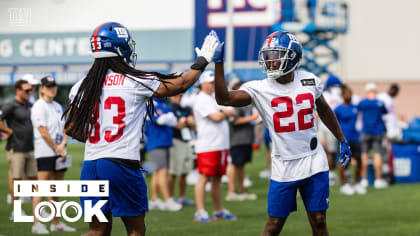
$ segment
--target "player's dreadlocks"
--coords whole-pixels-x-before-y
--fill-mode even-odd
[[[80,141],[85,142],[88,136],[91,132],[98,115],[100,99],[105,78],[109,69],[116,73],[123,74],[141,84],[146,88],[152,91],[152,89],[135,78],[138,78],[152,80],[158,80],[165,83],[169,83],[164,80],[174,78],[178,76],[173,73],[168,75],[155,72],[147,72],[135,69],[131,67],[120,57],[109,57],[107,58],[97,58],[85,78],[81,84],[77,94],[70,105],[63,114],[63,118],[67,114],[67,119],[65,125],[65,132],[70,136]],[[152,98],[150,98],[146,105],[147,114],[151,119],[154,113],[154,108]]]

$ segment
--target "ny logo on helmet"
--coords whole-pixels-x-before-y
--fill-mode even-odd
[[[117,36],[117,37],[122,38],[128,38],[128,33],[126,29],[121,27],[114,27],[115,32],[116,30]]]

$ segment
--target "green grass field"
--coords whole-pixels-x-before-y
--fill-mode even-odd
[[[386,235],[411,236],[420,235],[420,184],[398,184],[384,190],[376,190],[369,187],[367,195],[344,196],[340,194],[337,186],[331,187],[330,200],[330,207],[327,215],[327,219],[330,235],[355,236],[378,235],[382,236]],[[264,226],[266,218],[266,200],[268,189],[268,181],[258,178],[258,172],[265,168],[265,157],[262,151],[254,154],[253,163],[247,166],[247,172],[254,184],[248,191],[258,193],[258,200],[254,201],[230,202],[225,202],[224,206],[240,217],[237,221],[216,221],[209,223],[197,223],[193,222],[194,207],[187,207],[176,213],[152,211],[146,215],[147,235],[180,235],[184,236],[191,235],[259,235]],[[9,220],[12,205],[6,204],[6,195],[8,191],[7,175],[8,165],[5,156],[4,141],[0,147],[2,155],[0,159],[0,235],[22,236],[31,234],[31,223],[15,223]],[[311,235],[311,231],[302,202],[298,198],[298,211],[291,214],[283,230],[282,235]],[[71,144],[68,149],[69,153],[73,155],[73,165],[66,174],[66,179],[78,181],[83,157],[83,144]],[[88,224],[81,221],[68,224],[78,228],[77,233],[51,233],[51,235],[79,235],[88,231]],[[125,235],[125,229],[120,219],[115,218],[113,228],[112,235]],[[209,214],[213,211],[210,198],[208,195],[206,199]],[[26,203],[23,208],[27,213],[31,213],[31,204]],[[193,187],[188,186],[188,194],[192,199]],[[72,200],[79,200],[75,198],[68,198]]]

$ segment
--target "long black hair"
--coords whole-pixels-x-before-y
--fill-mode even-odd
[[[95,122],[96,122],[99,110],[100,99],[105,78],[109,69],[116,73],[123,74],[141,84],[146,88],[152,91],[152,89],[140,81],[135,79],[136,78],[151,80],[158,80],[164,83],[169,83],[164,79],[170,79],[179,76],[175,74],[163,74],[156,72],[145,72],[131,67],[120,57],[110,57],[106,58],[96,58],[88,73],[82,82],[77,93],[69,107],[64,111],[63,118],[66,114],[65,130],[66,134],[80,141],[85,142],[91,132]],[[147,115],[152,118],[154,112],[154,108],[152,98],[149,98],[146,104]]]

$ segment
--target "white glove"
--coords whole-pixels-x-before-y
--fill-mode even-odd
[[[204,57],[207,61],[209,63],[211,62],[214,55],[216,49],[218,45],[217,39],[213,34],[212,36],[210,32],[209,36],[208,34],[205,39],[201,48],[200,50],[197,46],[195,49],[198,58],[199,57],[201,56]]]
[[[171,112],[163,114],[156,120],[156,121],[158,125],[166,125],[171,127],[175,127],[177,124],[177,119],[173,113]]]

